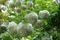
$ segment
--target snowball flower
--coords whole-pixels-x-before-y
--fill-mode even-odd
[[[26,5],[21,5],[21,9],[24,10],[26,9]]]
[[[13,7],[14,9],[16,5],[14,3],[10,3],[9,6],[9,7],[13,9]]]
[[[39,12],[39,17],[42,19],[47,19],[50,15],[50,14],[47,10],[43,10]]]
[[[32,33],[32,28],[33,30],[32,24],[28,23],[21,23],[23,22],[19,23],[17,29],[17,33],[21,35],[19,36],[25,36],[23,37],[27,36]]]
[[[14,22],[9,22],[8,26],[7,30],[8,28],[8,32],[11,32],[9,33],[15,34],[17,30],[17,24]]]
[[[38,17],[37,13],[33,12],[30,13],[26,15],[25,15],[24,19],[25,17],[26,21],[32,24],[33,24],[37,21]]]
[[[35,24],[36,28],[42,27],[44,24],[43,20],[37,20],[36,25]]]
[[[33,3],[32,1],[27,1],[27,5],[28,7],[32,7]]]

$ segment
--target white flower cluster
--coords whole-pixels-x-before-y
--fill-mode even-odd
[[[30,13],[25,15],[24,17],[24,21],[19,23],[18,25],[14,22],[10,22],[8,26],[8,31],[11,33],[16,33],[20,35],[21,36],[25,36],[23,37],[27,36],[32,33],[33,27],[33,26],[38,28],[45,26],[44,25],[44,21],[39,19],[38,20],[38,16],[37,13],[33,12]],[[48,18],[50,15],[48,11],[46,10],[41,11],[39,13],[40,15],[39,16],[43,18]],[[26,24],[25,22],[26,20]],[[42,14],[43,14],[43,15],[42,16]],[[35,25],[36,26],[34,26],[34,25]]]
[[[32,13],[27,14],[24,18],[28,21],[26,22],[32,23],[30,24],[34,24],[38,19],[38,17],[37,13],[32,12]]]
[[[39,17],[42,19],[47,19],[50,15],[50,14],[47,10],[43,10],[39,12]]]
[[[27,1],[27,5],[28,7],[32,7],[33,3],[32,1]]]
[[[35,24],[36,28],[38,28],[45,26],[44,25],[44,21],[42,20],[37,20],[36,25]]]
[[[17,24],[14,22],[9,22],[8,27],[7,26],[8,32],[9,32],[13,34],[17,32]]]
[[[32,31],[33,29],[32,24],[28,23],[21,23],[23,22],[19,23],[18,27],[17,28],[17,33],[21,35],[21,36],[25,36],[29,35]]]
[[[27,36],[31,33],[32,33],[33,28],[32,25],[33,24],[27,23],[20,22],[18,25],[14,22],[10,22],[7,28],[9,33],[14,34],[19,34],[21,36]]]

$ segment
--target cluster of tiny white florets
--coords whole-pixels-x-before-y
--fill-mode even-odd
[[[28,7],[32,7],[33,3],[32,1],[27,1],[27,5]]]
[[[24,18],[26,19],[26,21],[32,24],[33,24],[38,20],[38,16],[37,13],[32,12],[32,13],[27,14]]]
[[[17,33],[21,35],[19,36],[25,36],[29,35],[32,31],[33,29],[32,24],[28,23],[22,23],[22,22],[18,24],[17,29]]]
[[[39,19],[38,20],[38,16],[37,13],[33,12],[30,13],[25,15],[24,18],[24,20],[28,23],[23,22],[25,21],[19,23],[18,25],[14,22],[10,22],[8,26],[8,31],[11,33],[16,33],[21,35],[19,36],[28,36],[31,32],[32,34],[33,27],[35,24],[35,27],[39,28],[44,26],[44,21]],[[39,17],[43,19],[45,19],[49,17],[50,15],[50,13],[46,10],[41,11],[39,13]]]
[[[17,32],[17,24],[14,22],[9,22],[8,27],[7,26],[8,32],[9,32],[13,34]]]
[[[36,28],[38,28],[45,26],[44,25],[44,21],[42,20],[37,20],[36,25],[35,24]]]
[[[3,27],[7,27],[7,24],[6,23],[2,23],[1,26]]]
[[[50,15],[49,11],[45,10],[43,10],[39,12],[39,17],[42,19],[47,19]]]
[[[55,2],[58,6],[60,4],[60,0],[53,0],[53,2]]]

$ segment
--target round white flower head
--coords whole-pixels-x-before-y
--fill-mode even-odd
[[[32,1],[27,1],[27,5],[28,7],[32,7],[33,3]]]
[[[1,26],[3,27],[7,27],[7,23],[2,23]]]
[[[14,22],[9,22],[8,27],[9,28],[7,28],[9,33],[14,34],[17,32],[17,24]]]
[[[21,6],[22,4],[21,0],[16,0],[16,6]]]
[[[32,25],[33,24],[27,23],[21,23],[23,22],[19,23],[17,29],[17,33],[21,35],[20,36],[26,37],[27,36],[32,33],[33,28]]]
[[[43,10],[39,12],[39,17],[42,19],[47,19],[50,15],[50,14],[47,10]]]
[[[32,12],[28,14],[24,17],[26,21],[32,24],[33,24],[37,21],[38,17],[37,13],[33,12]]]
[[[0,8],[2,13],[7,13],[8,10],[6,6],[1,4],[0,3]]]
[[[35,24],[36,28],[38,28],[43,27],[44,23],[43,20],[37,20],[36,25]]]

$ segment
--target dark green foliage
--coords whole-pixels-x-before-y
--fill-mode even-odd
[[[6,32],[7,31],[6,27],[0,27],[0,34]]]
[[[11,38],[13,38],[9,33],[5,32],[6,33],[1,34],[2,39],[5,40],[14,40]]]
[[[60,31],[60,5],[58,11],[56,11],[54,15],[51,15],[51,17],[49,21],[51,22],[49,24],[52,26],[57,28],[57,31]]]

